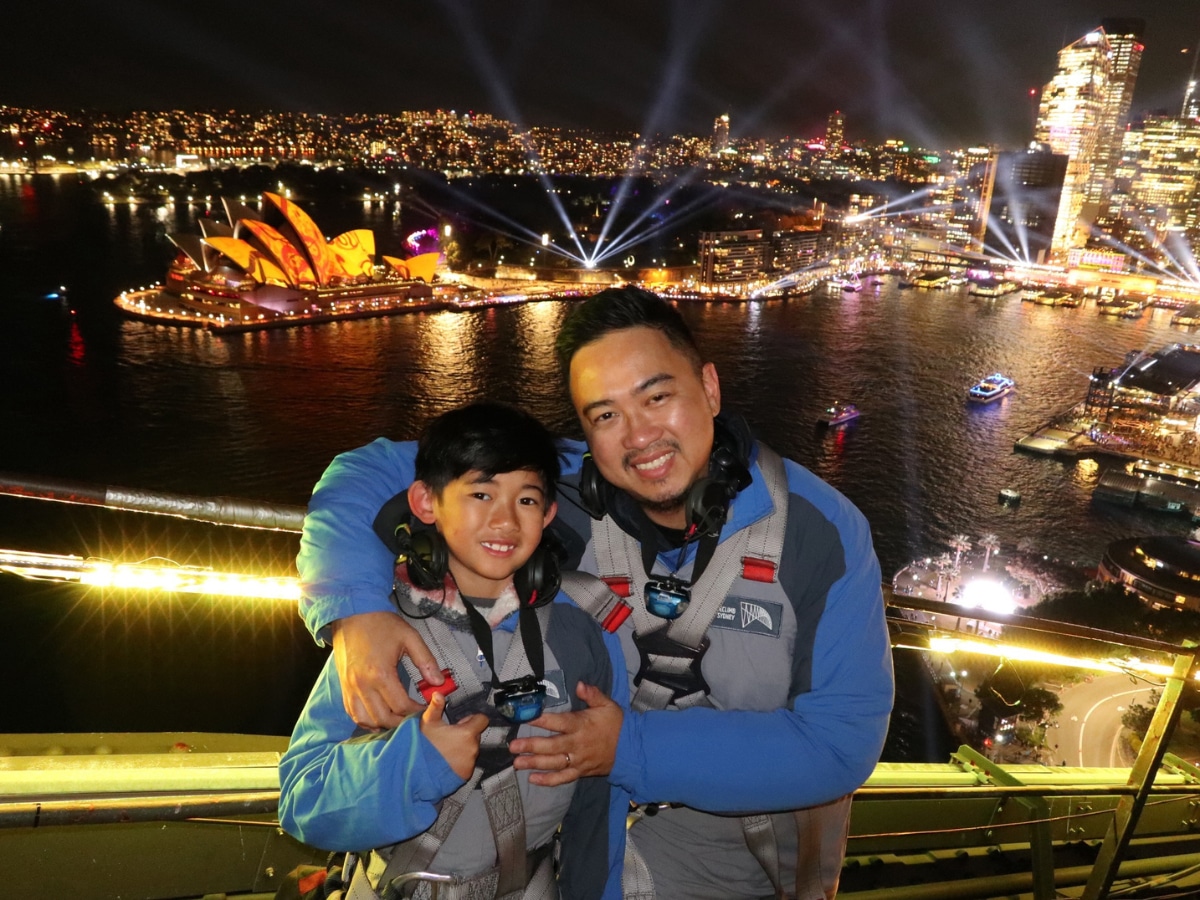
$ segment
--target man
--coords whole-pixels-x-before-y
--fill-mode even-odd
[[[512,741],[518,768],[535,769],[534,783],[552,785],[600,773],[652,808],[629,832],[636,855],[626,857],[626,896],[695,897],[833,896],[844,849],[850,794],[870,774],[884,740],[892,697],[892,676],[879,570],[865,519],[843,496],[806,470],[753,441],[742,423],[722,415],[719,379],[673,307],[644,290],[606,290],[577,306],[565,324],[557,346],[592,457],[572,460],[559,511],[574,536],[574,560],[627,596],[628,606],[598,601],[595,614],[622,639],[636,711],[626,714],[585,685],[578,689],[590,708],[537,720],[557,735]],[[403,446],[382,440],[336,459],[314,492],[298,562],[305,591],[302,612],[317,637],[332,635],[348,710],[363,725],[388,726],[406,707],[394,677],[397,656],[404,651],[427,677],[435,677],[428,653],[386,609],[390,564],[368,532],[380,505],[413,479]]]

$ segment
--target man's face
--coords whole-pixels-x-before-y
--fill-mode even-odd
[[[514,573],[526,563],[540,542],[544,528],[554,516],[557,504],[547,504],[541,475],[524,469],[488,477],[477,471],[471,471],[450,482],[438,497],[422,482],[415,482],[409,491],[410,505],[415,515],[428,524],[435,524],[445,540],[449,553],[449,568],[460,591],[467,596],[495,599],[511,580]]]
[[[595,462],[606,480],[635,497],[655,523],[674,528],[685,528],[683,502],[690,485],[707,473],[713,438],[713,418],[720,409],[720,390],[715,368],[709,363],[698,373],[688,357],[674,347],[663,333],[647,326],[614,331],[578,350],[570,364],[570,394]]]

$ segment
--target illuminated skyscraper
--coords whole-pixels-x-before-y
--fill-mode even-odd
[[[1154,116],[1144,120],[1130,192],[1132,202],[1142,221],[1155,224],[1160,231],[1182,230],[1196,225],[1200,183],[1200,122],[1192,118]]]
[[[715,156],[727,149],[729,145],[729,127],[730,119],[728,114],[723,114],[715,119],[711,144],[711,154]]]
[[[1144,20],[1108,18],[1102,21],[1102,26],[1059,51],[1057,72],[1043,90],[1034,140],[1048,145],[1055,153],[1067,155],[1068,163],[1051,248],[1052,256],[1061,260],[1071,248],[1084,247],[1097,216],[1107,213],[1114,186],[1114,175],[1121,158],[1122,142],[1144,47],[1141,42]]]
[[[1103,102],[1094,165],[1088,185],[1087,202],[1098,204],[1104,210],[1112,194],[1114,171],[1120,160],[1122,134],[1128,125],[1130,107],[1144,47],[1140,40],[1145,28],[1145,20],[1128,18],[1104,18],[1101,27],[1107,38],[1110,50],[1108,83]]]
[[[947,222],[947,240],[975,251],[982,250],[995,178],[996,149],[985,146],[967,148],[958,164],[961,173],[956,179],[950,202],[950,210]]]
[[[1034,140],[1048,145],[1054,153],[1066,155],[1068,163],[1051,246],[1052,256],[1063,259],[1070,248],[1085,246],[1090,226],[1099,211],[1099,203],[1088,201],[1090,181],[1099,151],[1108,153],[1109,142],[1100,143],[1100,129],[1105,121],[1111,68],[1110,61],[1111,47],[1104,31],[1098,28],[1059,51],[1057,70],[1051,81],[1043,88]]]
[[[838,110],[828,116],[825,143],[825,150],[826,156],[835,157],[840,155],[844,137],[844,130],[845,122],[843,114]]]

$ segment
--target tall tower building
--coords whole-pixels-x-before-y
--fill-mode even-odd
[[[844,130],[845,122],[843,114],[838,110],[828,116],[825,143],[825,155],[829,157],[835,157],[840,155],[844,137]]]
[[[1161,230],[1183,230],[1197,225],[1197,214],[1200,210],[1200,122],[1193,118],[1146,117],[1143,124],[1135,171],[1130,188],[1131,200],[1143,221],[1152,222]]]
[[[1145,20],[1132,18],[1104,18],[1101,27],[1107,38],[1110,50],[1108,83],[1103,102],[1094,166],[1089,182],[1087,201],[1098,204],[1104,212],[1112,193],[1114,172],[1120,160],[1123,133],[1129,122],[1129,112],[1144,47],[1141,40],[1145,27]]]
[[[729,145],[729,130],[730,119],[728,114],[723,114],[715,119],[711,144],[711,154],[715,156],[727,149]]]
[[[1098,202],[1088,201],[1090,184],[1098,153],[1107,152],[1108,142],[1100,143],[1100,132],[1107,115],[1112,49],[1102,28],[1085,35],[1059,52],[1057,69],[1052,79],[1043,89],[1035,132],[1035,142],[1048,144],[1053,153],[1066,155],[1068,162],[1051,247],[1052,257],[1063,259],[1071,248],[1085,246],[1091,224],[1099,211]]]

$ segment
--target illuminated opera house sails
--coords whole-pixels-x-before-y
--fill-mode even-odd
[[[405,260],[385,255],[377,267],[374,233],[368,229],[353,229],[327,241],[314,221],[300,206],[275,193],[263,192],[262,214],[232,199],[222,198],[229,224],[209,219],[200,220],[201,234],[174,234],[169,237],[181,251],[170,267],[163,293],[187,315],[213,321],[258,321],[305,315],[348,313],[365,303],[429,297],[439,255],[434,251]]]

